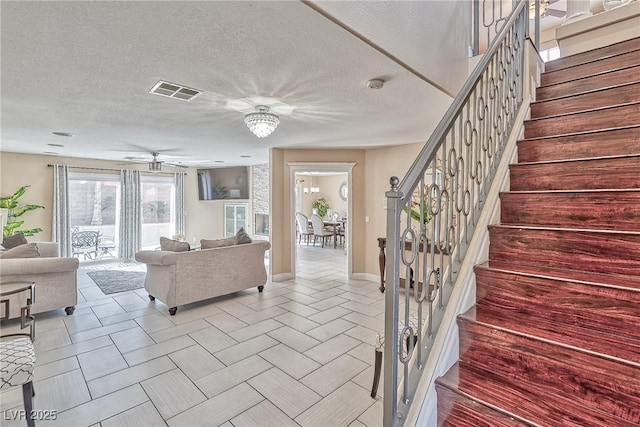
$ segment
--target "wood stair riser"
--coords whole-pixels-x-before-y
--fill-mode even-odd
[[[521,421],[513,419],[502,413],[485,406],[461,395],[448,388],[437,384],[436,388],[438,399],[438,425],[442,426],[459,427],[519,427],[532,425]]]
[[[503,226],[489,226],[490,237],[489,260],[556,268],[609,273],[640,277],[640,233],[626,232],[609,232],[535,228],[522,228]]]
[[[545,138],[527,139],[518,141],[518,162],[533,162],[588,158],[608,156],[640,155],[640,127],[626,128],[574,135]]]
[[[640,37],[637,37],[607,46],[576,54],[554,60],[545,64],[545,71],[549,72],[572,67],[599,60],[604,60],[620,54],[636,50],[640,50]]]
[[[546,72],[541,75],[540,86],[546,86],[565,82],[597,74],[605,73],[611,71],[623,68],[640,65],[640,50],[636,50],[630,52],[622,53],[618,55],[611,57],[594,61],[555,71]]]
[[[508,225],[527,225],[614,230],[640,231],[640,189],[631,191],[559,192],[500,193],[501,223]]]
[[[622,106],[587,111],[558,116],[535,119],[525,121],[525,133],[525,139],[534,138],[547,137],[595,131],[631,126],[637,126],[640,122],[640,104],[631,104]]]
[[[468,322],[461,317],[458,322],[460,329],[460,361],[497,374],[507,379],[514,379],[529,385],[530,387],[546,391],[551,396],[570,396],[577,402],[592,410],[610,414],[631,422],[640,422],[640,386],[639,379],[635,377],[635,368],[586,353],[530,338],[523,337],[483,325]]]
[[[610,158],[581,160],[577,161],[568,161],[514,164],[510,166],[510,191],[580,190],[619,189],[640,189],[640,156],[627,156]]]
[[[535,318],[542,317],[546,320],[590,329],[597,333],[602,332],[637,339],[640,328],[640,290],[623,289],[586,284],[564,280],[531,276],[477,267],[475,271],[476,275],[476,297],[478,305],[491,308],[495,311],[516,312]],[[640,353],[636,362],[640,363]]]
[[[606,107],[636,103],[640,102],[640,83],[635,83],[622,86],[614,87],[564,98],[531,103],[531,118],[538,118],[573,113]]]
[[[635,66],[593,76],[583,77],[583,78],[549,86],[537,87],[535,101],[542,101],[574,95],[614,86],[632,83],[640,81],[640,66]]]
[[[582,271],[561,269],[536,265],[528,265],[520,263],[515,264],[512,262],[493,259],[484,264],[492,269],[512,271],[522,273],[534,275],[540,275],[567,280],[581,281],[631,289],[634,290],[640,290],[640,282],[636,276],[616,274],[608,274],[608,272],[602,272]]]
[[[474,398],[479,401],[502,408],[508,412],[516,414],[529,421],[543,426],[562,427],[632,427],[634,423],[623,420],[610,414],[588,410],[582,405],[569,397],[550,396],[545,390],[537,389],[521,381],[506,378],[463,362],[459,361],[442,377],[438,379],[436,383]]]

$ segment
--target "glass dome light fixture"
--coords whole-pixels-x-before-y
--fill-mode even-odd
[[[273,113],[269,113],[269,108],[263,105],[259,105],[255,107],[257,112],[247,114],[243,120],[251,132],[259,138],[263,138],[271,134],[276,129],[280,122],[279,117]]]

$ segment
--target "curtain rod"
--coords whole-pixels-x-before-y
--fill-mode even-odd
[[[68,166],[69,168],[86,170],[103,171],[114,171],[119,172],[123,169],[107,168],[90,167],[72,166]],[[165,172],[161,171],[157,172],[151,172],[143,171],[141,170],[140,172],[153,175],[160,174],[168,174],[172,175],[175,173],[180,173],[184,175],[188,175],[187,174],[186,172]],[[52,167],[55,165],[51,164],[47,164],[47,167]]]

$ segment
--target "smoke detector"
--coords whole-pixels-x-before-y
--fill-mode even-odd
[[[368,81],[367,82],[367,87],[371,89],[379,89],[383,88],[384,82],[384,80],[378,79],[373,79]]]

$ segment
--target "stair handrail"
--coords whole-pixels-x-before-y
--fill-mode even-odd
[[[401,182],[396,176],[390,178],[391,189],[385,193],[387,200],[387,252],[385,270],[386,277],[384,367],[384,411],[383,422],[385,426],[401,426],[415,398],[416,389],[465,254],[505,145],[523,100],[525,40],[529,37],[529,0],[522,0],[515,5],[511,14],[463,86]],[[400,273],[407,279],[401,318],[400,313]],[[403,377],[398,381],[399,365],[403,365]],[[397,389],[402,382],[402,393]]]

